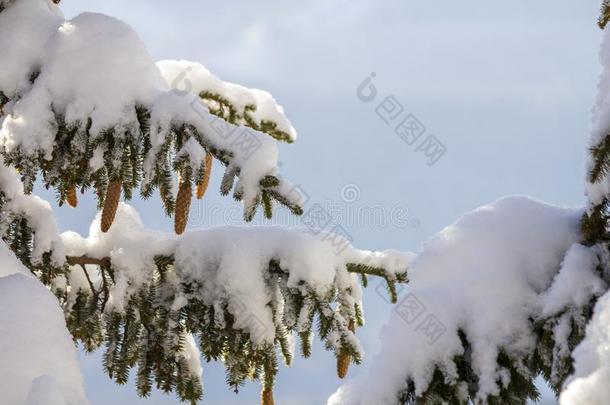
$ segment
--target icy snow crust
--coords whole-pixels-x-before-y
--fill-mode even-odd
[[[167,61],[160,64],[166,75],[179,75],[182,67],[192,70],[193,92],[172,89],[135,32],[123,22],[101,14],[84,13],[71,20],[64,20],[59,11],[49,0],[21,0],[12,4],[0,14],[0,49],[10,54],[0,59],[0,89],[11,101],[3,108],[9,113],[0,123],[0,145],[8,152],[18,150],[32,157],[41,154],[47,159],[51,158],[58,126],[57,117],[62,117],[68,127],[85,128],[92,140],[110,130],[119,136],[133,136],[139,127],[135,106],[149,107],[151,115],[151,149],[145,159],[144,183],[150,181],[157,152],[171,133],[172,125],[190,124],[216,149],[231,152],[233,164],[240,168],[239,178],[245,204],[250,205],[257,197],[260,180],[267,175],[278,176],[278,154],[276,141],[265,134],[249,129],[247,143],[233,134],[246,129],[224,123],[220,129],[218,120],[199,99],[197,91],[210,86],[238,104],[258,103],[258,109],[252,113],[256,120],[272,119],[295,140],[296,132],[284,115],[283,110],[268,93],[220,81],[201,65]],[[100,155],[92,157],[90,167],[95,170],[100,168]],[[185,152],[200,153],[203,148],[198,145]]]
[[[53,294],[31,275],[8,248],[4,242],[0,242],[0,319],[0,403],[10,405],[88,405],[83,388],[83,381],[77,360],[74,344],[67,330],[62,310]]]
[[[580,301],[582,296],[577,292],[565,293],[565,285],[557,285],[548,298],[541,295],[551,284],[568,250],[560,283],[573,281],[572,273],[579,260],[590,261],[594,259],[580,248],[571,246],[579,240],[579,222],[582,210],[555,207],[523,197],[509,197],[480,208],[466,215],[427,242],[410,266],[408,294],[401,300],[381,333],[382,347],[367,375],[349,382],[338,390],[328,401],[328,405],[395,405],[397,394],[410,378],[414,381],[417,393],[421,394],[431,380],[434,366],[438,366],[450,379],[457,374],[452,359],[463,351],[457,330],[463,330],[472,346],[473,369],[479,376],[480,390],[477,396],[481,399],[498,392],[497,381],[504,381],[507,376],[497,369],[498,348],[503,348],[509,355],[533,353],[535,342],[529,319],[541,316],[544,310],[551,311],[573,300]],[[431,343],[430,337],[405,315],[408,304],[414,297],[423,305],[427,314],[435,316],[447,330]],[[588,280],[581,289],[600,288],[594,280]]]

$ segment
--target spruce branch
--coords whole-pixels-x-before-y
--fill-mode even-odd
[[[603,0],[603,2],[601,8],[600,15],[598,19],[598,24],[599,28],[603,30],[606,26],[608,22],[609,20],[610,22],[610,1],[608,0]]]
[[[590,171],[589,176],[589,181],[592,183],[596,183],[601,180],[603,176],[607,175],[610,170],[610,135],[607,135],[599,144],[595,146],[590,149],[590,153],[594,161],[594,165]]]
[[[0,116],[4,115],[4,107],[10,100],[1,90],[0,92]],[[1,9],[0,11],[1,13]]]
[[[257,106],[253,104],[248,104],[244,106],[241,112],[238,109],[229,99],[217,93],[207,90],[199,92],[199,96],[209,108],[210,112],[215,115],[234,125],[242,125],[264,133],[279,141],[289,143],[293,142],[292,137],[286,132],[279,129],[277,123],[268,119],[262,119],[258,124],[251,114],[257,111]]]
[[[90,132],[92,122],[91,118],[81,122],[67,122],[63,113],[54,110],[56,132],[51,159],[40,151],[33,153],[18,147],[10,152],[1,151],[6,163],[18,169],[27,192],[31,191],[38,174],[42,174],[43,186],[56,189],[59,206],[66,202],[76,205],[75,190],[85,191],[94,186],[98,199],[98,206],[106,208],[104,229],[109,229],[112,223],[112,212],[121,192],[126,200],[131,200],[134,189],[140,188],[141,197],[149,198],[157,187],[167,215],[172,217],[176,207],[173,193],[174,173],[187,171],[191,173],[198,196],[202,195],[208,182],[213,158],[226,166],[220,193],[228,196],[241,174],[243,161],[235,158],[234,153],[213,142],[214,137],[200,132],[192,122],[173,121],[160,146],[153,147],[151,140],[151,106],[135,105],[133,115],[137,120],[123,132],[113,127],[102,131],[94,137]],[[268,173],[259,179],[257,196],[244,202],[244,219],[251,222],[259,206],[263,206],[265,217],[272,218],[273,200],[286,207],[295,215],[301,215],[303,211],[301,197],[289,183],[274,173]],[[182,148],[192,138],[205,152],[205,159],[195,164],[183,155]],[[238,115],[230,107],[224,116],[230,124],[240,125]],[[277,125],[266,122],[264,127],[257,126],[254,130],[278,134]],[[233,193],[235,199],[242,201],[244,196],[240,179]],[[9,99],[0,94],[0,106]]]
[[[182,400],[193,403],[202,397],[201,382],[185,370],[180,359],[185,334],[192,333],[198,337],[201,353],[208,360],[222,360],[227,370],[227,384],[236,391],[248,380],[260,380],[263,385],[261,396],[268,404],[272,399],[272,390],[278,369],[276,350],[282,355],[286,364],[291,364],[293,356],[289,335],[294,334],[300,337],[303,356],[307,357],[311,352],[312,329],[317,319],[318,334],[327,350],[333,351],[337,357],[339,376],[345,376],[349,363],[360,364],[361,354],[354,344],[356,326],[364,324],[359,303],[354,303],[349,289],[344,290],[335,288],[322,295],[306,284],[290,287],[287,282],[291,270],[283,268],[278,260],[271,260],[267,267],[265,278],[270,295],[269,307],[275,328],[275,338],[271,343],[259,344],[250,330],[235,326],[236,319],[226,299],[220,299],[202,286],[201,281],[180,275],[174,255],[156,255],[154,261],[152,283],[132,286],[133,290],[122,310],[107,307],[114,283],[114,266],[111,257],[66,256],[67,266],[78,266],[84,272],[90,291],[78,290],[74,301],[65,301],[69,329],[77,341],[82,341],[89,351],[105,345],[104,367],[108,375],[120,384],[125,384],[130,369],[137,368],[136,385],[141,396],[149,395],[154,384],[166,391],[175,391]],[[350,273],[378,276],[393,284],[406,281],[406,273],[394,274],[382,268],[368,265],[365,257],[361,262],[350,263],[345,270]],[[88,266],[99,269],[97,283],[90,274]],[[178,308],[174,304],[178,295],[187,299]],[[240,304],[242,312],[249,310],[246,304]]]

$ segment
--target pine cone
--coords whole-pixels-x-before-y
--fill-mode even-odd
[[[261,405],[274,405],[273,393],[272,388],[264,388],[261,394]]]
[[[75,208],[77,207],[78,203],[77,193],[75,187],[71,187],[67,192],[66,197],[66,201],[70,207]]]
[[[337,374],[340,379],[342,379],[346,377],[349,367],[349,365],[351,361],[351,357],[349,354],[345,353],[341,353],[341,354],[337,360]]]
[[[175,233],[178,235],[182,234],[185,230],[188,220],[191,202],[192,194],[192,190],[191,186],[190,181],[180,181],[179,191],[176,199],[175,214],[175,221],[174,225]]]
[[[340,379],[342,379],[346,377],[352,359],[350,354],[343,351],[339,356],[337,360],[337,374]],[[351,320],[348,327],[350,331],[355,332],[355,324],[353,320]]]
[[[103,209],[102,213],[101,224],[101,231],[105,233],[109,230],[114,220],[118,206],[120,198],[121,192],[121,183],[118,179],[109,182],[107,187]]]
[[[211,174],[213,159],[212,155],[208,152],[205,157],[204,169],[204,174],[202,179],[197,185],[196,195],[197,199],[202,199],[208,187]]]

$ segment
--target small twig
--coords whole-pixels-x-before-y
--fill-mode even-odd
[[[105,270],[110,268],[106,268],[105,266],[100,266],[102,282],[102,287],[104,294],[104,296],[101,308],[101,312],[103,313],[105,309],[105,307],[109,299],[109,290],[106,278]]]
[[[408,278],[406,273],[389,274],[385,269],[378,267],[374,267],[360,263],[347,263],[347,272],[359,274],[362,278],[363,283],[366,288],[367,280],[367,275],[381,277],[387,282],[389,294],[392,302],[396,302],[397,298],[395,283],[408,283]],[[107,257],[101,259],[84,256],[67,256],[67,263],[70,265],[95,265],[100,266],[102,275],[104,294],[105,292],[104,306],[108,298],[108,288],[107,281],[105,277],[105,270],[108,270],[110,278],[114,283],[114,278],[112,273],[111,260]],[[280,274],[288,272],[279,266],[279,262],[273,259],[269,264],[269,271],[273,274]],[[158,266],[164,263],[170,264],[174,262],[174,256],[156,256],[155,261]],[[90,281],[88,275],[85,270],[88,281]]]
[[[95,289],[91,280],[84,264],[80,264],[79,266],[81,267],[84,273],[90,288],[93,294],[96,298],[97,299],[99,292]]]
[[[90,257],[84,255],[82,256],[70,256],[66,257],[67,263],[70,265],[90,265],[107,266],[107,267],[111,266],[111,262],[110,258],[106,258],[98,259]]]

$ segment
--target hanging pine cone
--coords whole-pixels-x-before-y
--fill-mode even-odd
[[[185,231],[188,220],[192,196],[192,190],[191,186],[190,181],[181,181],[180,182],[178,194],[176,199],[175,214],[175,221],[174,225],[175,233],[178,235],[182,234]]]
[[[349,367],[349,365],[351,361],[351,357],[349,354],[345,353],[341,353],[338,359],[337,360],[337,374],[340,379],[342,379],[346,377]]]
[[[340,379],[342,379],[346,377],[351,361],[351,356],[348,352],[343,351],[339,356],[337,360],[337,374]],[[348,327],[350,331],[355,332],[355,324],[353,320],[351,320]]]
[[[274,405],[273,393],[272,388],[265,388],[262,390],[261,397],[261,405]]]
[[[75,208],[77,207],[78,203],[77,192],[75,187],[71,187],[71,188],[67,190],[66,199],[66,201],[70,207]]]
[[[197,199],[202,199],[208,187],[211,174],[213,158],[212,154],[208,152],[205,157],[204,170],[204,174],[202,180],[197,184],[196,195]]]
[[[118,179],[109,182],[107,188],[104,203],[102,214],[101,223],[101,231],[105,233],[109,230],[114,220],[120,199],[121,191],[121,183]]]

